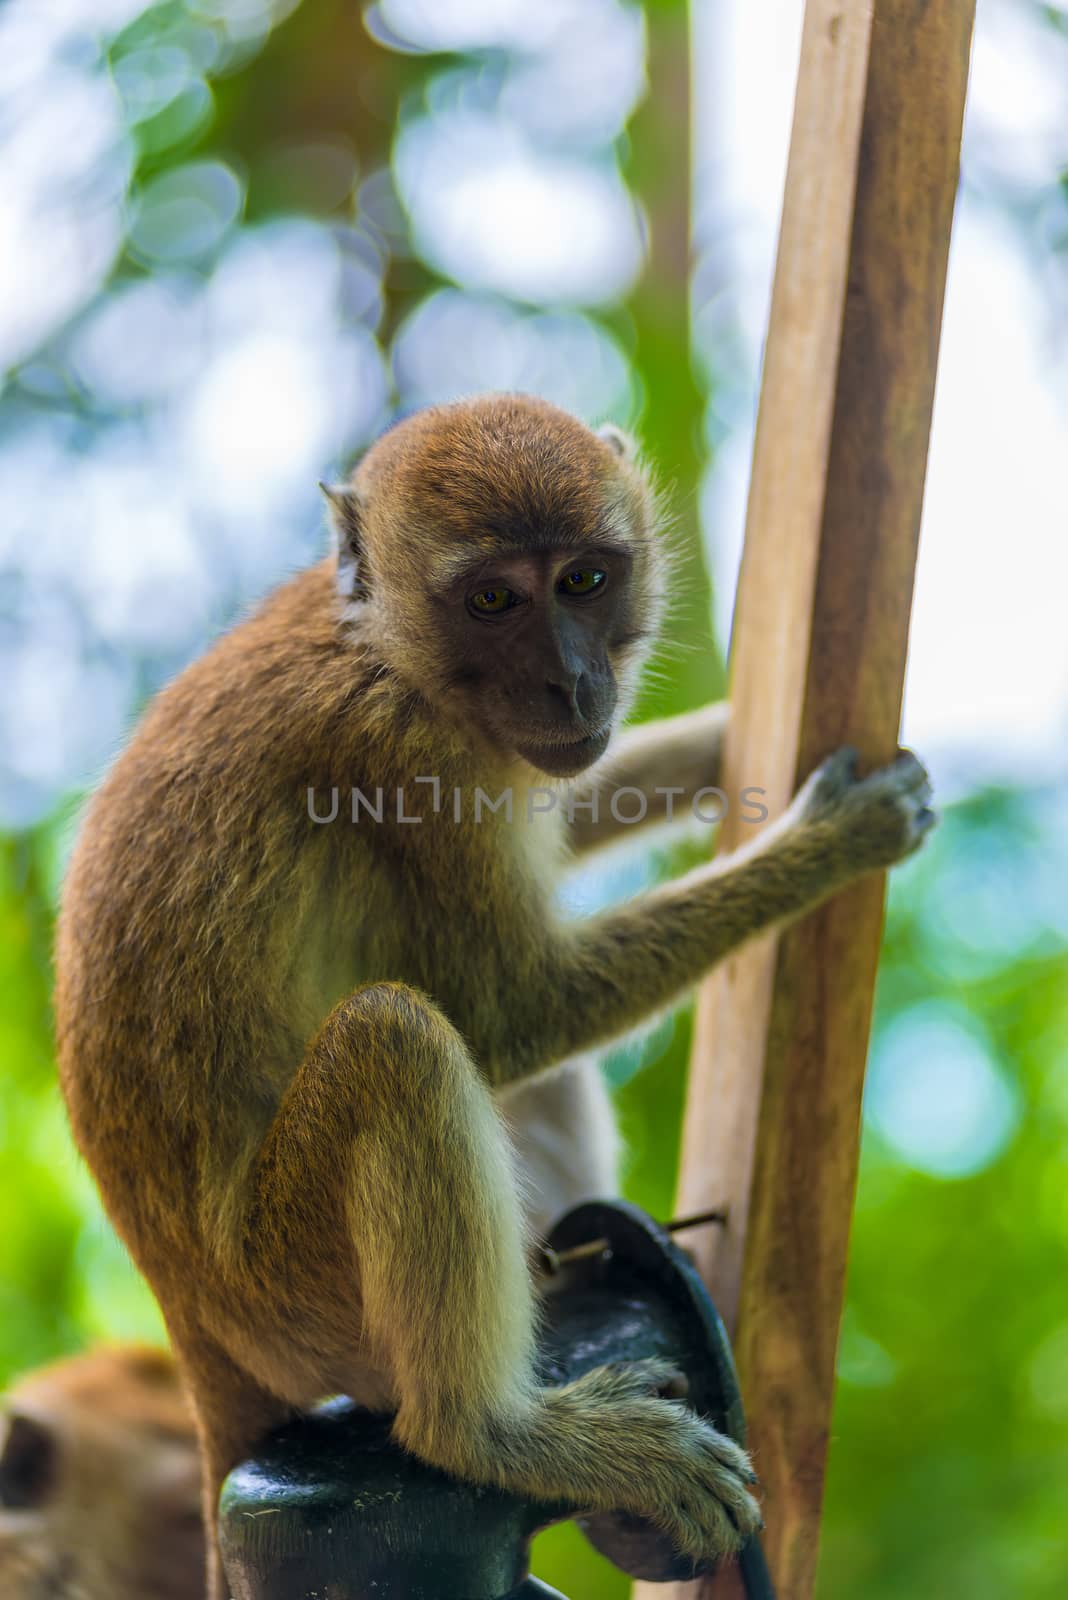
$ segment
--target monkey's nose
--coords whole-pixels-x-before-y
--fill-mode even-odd
[[[572,718],[581,718],[582,714],[579,702],[579,688],[582,681],[582,672],[569,672],[562,669],[546,679],[546,687],[550,700],[563,704]]]

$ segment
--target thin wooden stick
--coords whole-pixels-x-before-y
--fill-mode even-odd
[[[728,794],[761,785],[775,816],[817,761],[841,744],[854,744],[868,766],[892,758],[897,743],[915,562],[975,0],[808,0],[731,659],[732,717],[724,785]],[[883,880],[864,882],[784,936],[750,948],[715,974],[701,994],[684,1134],[679,1210],[727,1209],[728,1225],[695,1235],[692,1248],[734,1339],[767,1514],[766,1550],[781,1600],[807,1600],[813,1589],[857,1157],[862,1086],[884,903]],[[702,1596],[742,1593],[734,1572],[695,1587]],[[723,849],[752,836],[736,811],[724,825]],[[695,1591],[638,1585],[643,1600]]]

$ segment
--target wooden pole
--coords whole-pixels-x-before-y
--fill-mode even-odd
[[[732,719],[723,787],[730,796],[750,784],[765,787],[773,817],[819,760],[842,744],[856,745],[868,767],[893,757],[897,742],[914,571],[975,0],[808,0],[731,656]],[[734,1338],[767,1520],[765,1544],[780,1600],[806,1600],[813,1588],[857,1157],[863,1077],[884,904],[882,878],[862,883],[780,938],[755,944],[716,972],[700,996],[682,1153],[679,1209],[728,1208],[727,1227],[705,1230],[696,1246],[701,1269]],[[732,1573],[674,1594],[739,1595],[740,1579]],[[724,824],[721,848],[731,849],[752,833],[735,808]],[[646,1600],[666,1591],[638,1586]]]

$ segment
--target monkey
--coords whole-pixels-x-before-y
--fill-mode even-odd
[[[146,1346],[123,1345],[96,1349],[38,1369],[22,1378],[0,1401],[0,1589],[7,1600],[160,1600],[201,1600],[204,1590],[205,1539],[201,1520],[198,1453],[193,1418],[168,1352]]]
[[[87,809],[67,873],[56,934],[56,1021],[60,1077],[74,1132],[118,1231],[156,1293],[197,1414],[211,1555],[209,1596],[226,1596],[214,1531],[220,1482],[268,1430],[333,1392],[392,1415],[393,1439],[416,1457],[465,1480],[587,1510],[615,1509],[651,1518],[694,1561],[732,1553],[761,1519],[745,1452],[674,1397],[662,1362],[596,1370],[563,1387],[542,1386],[535,1373],[536,1296],[522,1193],[523,1122],[541,1115],[586,1116],[603,1181],[611,1183],[612,1143],[587,1057],[679,1000],[720,960],[756,935],[798,917],[863,873],[883,869],[916,850],[933,823],[927,774],[911,753],[863,777],[851,750],[830,753],[784,810],[739,851],[590,917],[564,917],[554,889],[571,856],[568,816],[543,796],[621,769],[670,786],[716,775],[724,711],[628,733],[614,758],[611,744],[658,628],[668,587],[659,500],[635,450],[616,429],[596,431],[539,398],[492,394],[414,413],[380,436],[329,502],[333,553],[285,582],[157,696]],[[390,800],[326,822],[308,799],[334,790]],[[496,806],[456,815],[447,798],[481,790]],[[578,820],[573,850],[592,848],[604,835]]]

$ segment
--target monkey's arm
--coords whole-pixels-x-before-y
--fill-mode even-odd
[[[617,1037],[677,1000],[713,966],[747,940],[808,911],[862,873],[886,867],[918,848],[935,819],[927,804],[931,791],[922,765],[909,753],[864,779],[856,779],[854,753],[845,750],[827,760],[805,784],[783,817],[749,846],[622,906],[564,929],[547,979],[512,1018],[508,1037],[498,1057],[504,1078],[521,1075]]]
[[[649,826],[689,814],[694,793],[718,784],[721,767],[722,747],[728,719],[728,703],[720,702],[687,713],[628,729],[618,740],[592,780],[574,788],[568,839],[577,856],[633,832],[636,826]],[[621,821],[614,815],[611,802],[614,791],[634,788],[647,798],[647,809],[639,820]],[[631,795],[619,807],[621,816],[635,819],[636,803]]]

